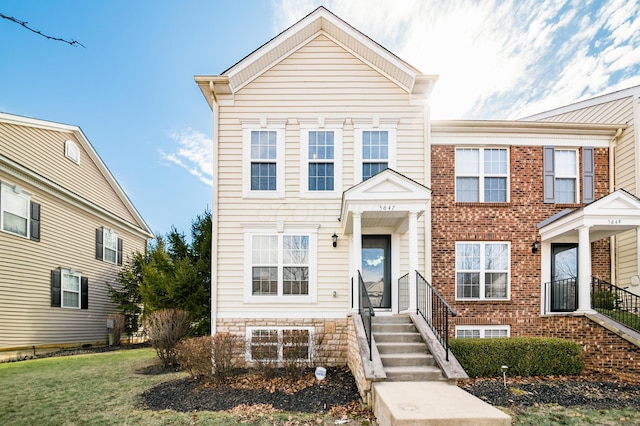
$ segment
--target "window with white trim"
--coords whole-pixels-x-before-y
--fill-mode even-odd
[[[268,302],[278,298],[282,301],[305,302],[311,302],[315,300],[316,257],[315,252],[317,231],[307,232],[300,230],[283,233],[251,232],[245,234],[245,240],[247,255],[246,275],[248,284],[245,290],[245,298],[249,301],[261,301]]]
[[[554,153],[555,173],[554,193],[555,203],[563,203],[572,204],[578,202],[578,156],[576,150],[567,150],[555,149]]]
[[[3,182],[0,186],[0,229],[5,232],[36,241],[40,241],[40,205],[31,200],[31,195],[23,190],[19,185],[10,185]]]
[[[341,178],[341,149],[342,129],[319,130],[313,129],[302,129],[300,133],[302,145],[301,166],[301,196],[313,198],[325,198],[338,196],[342,187]]]
[[[265,197],[284,197],[284,129],[259,128],[255,129],[245,128],[243,132],[243,161],[244,165],[243,192],[244,196]]]
[[[296,361],[310,361],[312,357],[313,340],[312,339],[313,333],[312,328],[274,327],[275,328],[263,327],[247,327],[246,336],[247,334],[247,361],[269,362]]]
[[[395,168],[396,154],[396,129],[390,129],[382,130],[374,129],[356,129],[356,157],[355,166],[356,170],[355,177],[358,178],[358,172],[361,181],[366,180],[380,172],[388,168]]]
[[[75,308],[79,309],[81,307],[80,303],[81,297],[81,274],[72,270],[62,269],[61,272],[61,293],[62,291],[61,307],[71,308]]]
[[[479,326],[475,325],[473,326],[456,326],[456,338],[505,338],[510,337],[510,326],[506,325],[488,326]]]
[[[457,148],[455,152],[456,187],[456,202],[508,202],[508,150],[503,148]]]
[[[114,231],[105,227],[103,230],[104,252],[104,261],[112,263],[117,263],[117,255],[118,249],[117,245],[118,239],[118,234]]]
[[[510,263],[510,244],[502,242],[456,242],[456,299],[472,299],[476,300],[493,299],[505,300],[509,297]]]
[[[65,156],[79,165],[80,163],[80,151],[76,143],[68,139],[65,143]]]

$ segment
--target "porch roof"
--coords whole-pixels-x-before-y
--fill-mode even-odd
[[[357,184],[343,192],[340,219],[343,225],[344,233],[349,235],[353,231],[353,213],[360,213],[362,217],[362,228],[393,228],[395,232],[404,233],[408,228],[408,212],[414,212],[421,216],[426,209],[431,196],[431,189],[391,169],[386,169],[367,180]]]
[[[591,242],[599,240],[622,232],[640,227],[640,199],[624,190],[620,189],[600,199],[578,209],[562,211],[541,222],[537,226],[543,242],[578,242],[578,228],[589,227],[589,238]]]

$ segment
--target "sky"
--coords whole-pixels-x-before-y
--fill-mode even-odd
[[[321,5],[423,72],[440,76],[432,94],[431,113],[433,119],[514,119],[640,84],[640,0],[576,1],[404,0],[186,0],[180,1],[158,0],[0,0],[0,13],[27,22],[29,26],[50,36],[79,41],[85,48],[49,40],[4,19],[0,19],[0,112],[79,126],[154,233],[165,234],[173,227],[188,235],[194,219],[212,207],[212,116],[209,108],[193,79],[194,75],[218,75]]]

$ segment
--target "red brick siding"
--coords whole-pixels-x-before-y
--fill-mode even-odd
[[[510,163],[510,203],[455,203],[455,146],[432,146],[432,255],[433,284],[458,313],[449,331],[452,335],[455,325],[510,325],[511,336],[552,336],[570,339],[586,346],[585,359],[590,369],[621,369],[640,373],[639,349],[618,336],[585,317],[564,316],[540,317],[541,295],[541,253],[531,253],[531,243],[539,238],[537,223],[566,208],[576,208],[581,205],[543,204],[542,147],[514,146],[509,147]],[[455,245],[455,241],[511,241],[511,264],[510,301],[455,301]],[[592,274],[606,280],[610,280],[610,262],[609,239],[592,243]],[[595,149],[596,200],[608,194],[608,149]]]

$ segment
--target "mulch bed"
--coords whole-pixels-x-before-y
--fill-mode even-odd
[[[279,410],[312,413],[328,413],[335,408],[348,406],[355,410],[359,404],[360,398],[354,378],[347,368],[328,368],[326,378],[318,385],[312,370],[306,371],[301,378],[291,379],[280,376],[266,381],[260,374],[247,371],[229,378],[223,383],[215,384],[199,379],[186,378],[160,384],[144,392],[142,396],[145,405],[154,410],[170,409],[183,412],[202,411],[226,411],[240,405],[247,406],[265,404]]]
[[[596,409],[623,408],[632,407],[640,410],[640,377],[635,376],[616,376],[598,373],[587,373],[580,376],[563,377],[519,378],[507,378],[506,388],[502,378],[480,379],[472,379],[460,385],[461,388],[495,406],[509,407],[513,406],[526,407],[535,407],[547,404],[556,404],[566,407],[576,407]]]

